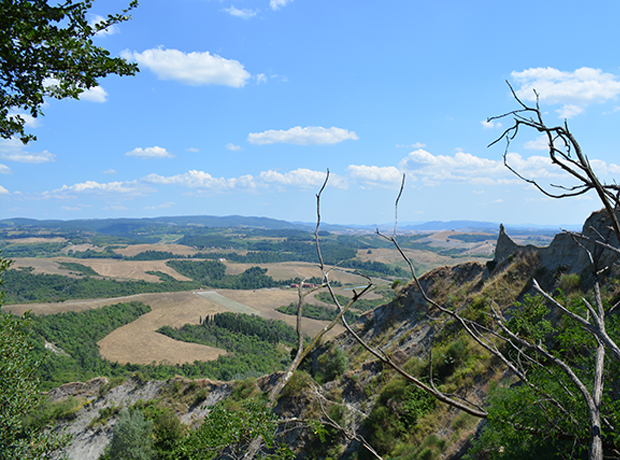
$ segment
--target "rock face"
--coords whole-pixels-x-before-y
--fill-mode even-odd
[[[539,247],[532,245],[519,246],[506,233],[504,228],[501,224],[496,248],[494,261],[498,263],[504,262],[512,255],[520,251],[536,253],[540,256],[541,266],[549,270],[555,270],[561,267],[566,273],[580,273],[591,264],[587,253],[569,233],[561,233],[555,236],[552,242],[546,247]],[[610,226],[610,218],[604,209],[591,214],[584,224],[581,232],[582,236],[606,241],[613,246],[618,246],[618,241]],[[601,257],[601,266],[612,265],[619,257],[610,251],[604,251]],[[592,249],[592,244],[582,243],[587,249]]]
[[[140,400],[145,401],[183,393],[190,385],[196,390],[205,390],[205,398],[196,404],[186,404],[186,410],[176,414],[183,423],[191,425],[204,418],[208,412],[208,408],[230,394],[232,390],[231,384],[203,379],[191,382],[185,379],[177,378],[165,381],[153,381],[143,382],[136,378],[129,379],[117,386],[110,388],[110,383],[107,378],[97,378],[85,383],[78,382],[66,384],[49,392],[48,396],[52,402],[72,397],[82,401],[82,406],[73,419],[61,421],[54,427],[55,431],[72,436],[71,442],[64,452],[67,458],[77,460],[98,460],[112,437],[118,411],[124,407],[130,407]],[[115,415],[97,424],[102,412],[107,409]]]

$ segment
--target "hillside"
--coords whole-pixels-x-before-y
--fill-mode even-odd
[[[291,421],[276,430],[282,440],[297,453],[297,458],[373,458],[359,442],[364,438],[383,458],[434,459],[458,459],[470,450],[474,436],[482,438],[487,421],[436,400],[409,383],[370,353],[346,330],[319,347],[305,361],[279,397],[274,411],[280,419]],[[361,340],[379,350],[395,364],[422,382],[433,381],[437,389],[481,408],[487,407],[490,395],[518,381],[517,377],[464,332],[457,321],[428,305],[413,282],[401,288],[392,301],[365,314],[352,327]],[[516,318],[535,293],[532,282],[534,276],[546,290],[574,298],[588,296],[587,263],[573,239],[559,234],[547,248],[514,244],[502,227],[494,260],[484,264],[473,262],[431,270],[420,278],[420,284],[434,301],[459,313],[460,317],[488,325],[491,301],[509,317]],[[77,413],[77,419],[96,419],[103,408],[123,406],[172,408],[180,419],[187,422],[187,413],[196,413],[197,405],[194,395],[202,386],[173,380],[159,383],[129,382],[125,393],[119,388],[113,395],[102,390],[94,396],[84,396],[78,391],[74,396],[91,402]],[[113,415],[96,429],[78,430],[72,422],[61,422],[89,445],[99,445],[87,457],[80,440],[70,448],[81,453],[79,458],[96,458],[111,433],[115,419]],[[238,407],[241,402],[271,389],[279,373],[269,378],[230,383],[232,399],[221,402],[226,408]],[[532,444],[524,437],[524,445],[530,454],[521,453],[519,458],[540,458],[541,452],[564,451],[567,444]],[[606,296],[616,300],[620,296],[619,272],[614,266],[605,276]],[[607,227],[601,213],[595,213],[584,226],[584,232],[602,232]],[[146,385],[153,385],[161,389],[143,397],[147,403],[129,400],[127,395]],[[218,389],[226,386],[210,384],[201,394],[213,403],[225,395]],[[50,393],[53,400],[61,400],[71,393],[69,386],[62,391]],[[319,421],[323,431],[309,430],[305,421]],[[560,325],[557,313],[546,317]],[[175,397],[166,388],[179,388]],[[608,253],[605,261],[615,263]],[[432,369],[428,364],[432,350]],[[345,431],[333,429],[339,424]],[[618,329],[608,331],[616,336]]]

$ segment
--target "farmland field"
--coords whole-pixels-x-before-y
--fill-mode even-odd
[[[10,305],[3,308],[16,314],[20,314],[28,310],[35,314],[52,314],[70,311],[78,312],[122,302],[140,301],[152,307],[152,311],[132,322],[114,331],[99,342],[100,353],[104,358],[121,363],[149,364],[154,361],[158,363],[163,361],[173,364],[177,364],[199,360],[211,360],[226,352],[217,348],[173,340],[154,331],[165,325],[178,328],[186,324],[199,324],[200,319],[213,314],[231,310],[212,300],[197,293],[201,291],[187,291],[186,292],[143,294],[105,299],[67,301],[60,303],[39,303]],[[232,290],[217,290],[218,296],[247,306],[264,318],[281,320],[293,326],[295,325],[295,317],[275,311],[278,307],[294,302],[297,298],[297,291],[293,289],[264,289],[254,291]],[[305,334],[314,335],[328,323],[304,318],[303,330]],[[328,336],[332,336],[342,331],[342,326],[337,325]]]

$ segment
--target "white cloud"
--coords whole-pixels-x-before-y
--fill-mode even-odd
[[[524,145],[525,150],[526,149],[535,150],[548,150],[548,137],[545,135],[541,135],[534,140],[526,142]]]
[[[242,149],[243,148],[239,145],[236,145],[232,143],[227,143],[225,146],[226,149],[230,151],[241,151]]]
[[[171,154],[164,148],[157,146],[152,147],[142,148],[136,148],[131,151],[126,153],[125,156],[134,156],[139,157],[144,159],[149,158],[175,158],[175,155]]]
[[[203,171],[191,170],[186,173],[166,177],[153,173],[143,178],[142,180],[149,183],[167,185],[177,185],[192,188],[204,188],[218,190],[227,190],[235,188],[255,188],[256,186],[254,179],[251,175],[245,175],[238,178],[216,178]]]
[[[224,85],[234,87],[243,87],[251,76],[238,61],[229,59],[207,52],[195,52],[187,53],[174,49],[165,49],[161,48],[148,49],[141,53],[126,51],[120,54],[125,58],[136,60],[140,65],[148,68],[156,74],[160,79],[177,81],[189,85]]]
[[[560,110],[561,118],[568,118],[581,112],[586,105],[593,103],[600,103],[616,97],[620,92],[620,82],[615,75],[603,72],[599,69],[583,67],[572,72],[567,72],[549,67],[545,68],[532,68],[519,72],[512,72],[512,77],[520,86],[516,91],[518,97],[524,100],[535,101],[534,89],[539,94],[540,102],[552,104],[565,104],[564,108]]]
[[[400,168],[408,173],[414,180],[421,179],[426,185],[435,185],[446,182],[465,182],[482,185],[517,183],[520,181],[504,166],[502,159],[494,160],[478,157],[469,153],[457,152],[452,156],[434,155],[424,150],[420,149],[411,153],[399,163]],[[544,156],[531,156],[524,159],[519,153],[507,153],[507,160],[511,167],[525,176],[534,179],[566,177],[557,167],[553,166],[549,158]]]
[[[230,7],[223,10],[224,11],[233,16],[241,18],[246,20],[256,16],[257,13],[258,12],[250,9],[238,9],[231,5]]]
[[[251,143],[260,145],[278,143],[289,143],[299,145],[324,144],[334,144],[348,139],[357,140],[359,139],[355,132],[340,128],[307,127],[303,128],[298,126],[287,130],[269,130],[259,133],[249,133],[247,140]]]
[[[256,75],[257,84],[266,83],[267,83],[267,78],[264,73],[261,73]]]
[[[104,36],[111,35],[115,34],[119,32],[118,26],[114,24],[110,26],[97,32],[96,36]],[[90,27],[96,27],[100,23],[104,22],[107,19],[100,15],[92,15],[92,19],[88,23]]]
[[[120,182],[100,183],[93,181],[85,181],[87,182],[77,183],[70,186],[64,185],[60,188],[53,192],[95,193],[108,193],[131,194],[139,193],[139,187],[133,182]]]
[[[352,179],[366,182],[377,183],[382,183],[399,184],[402,179],[402,173],[395,166],[385,167],[358,165],[351,165],[346,168]]]
[[[312,187],[320,186],[324,183],[326,176],[326,172],[322,171],[316,171],[304,168],[300,168],[286,173],[282,173],[271,170],[261,172],[259,177],[263,182],[270,184],[275,184],[285,186]],[[341,188],[346,188],[346,181],[340,176],[330,173],[329,185]]]
[[[50,162],[54,162],[56,157],[57,156],[47,151],[39,152],[28,152],[24,150],[25,146],[19,139],[15,138],[5,139],[0,140],[0,158],[4,160],[23,163],[38,164]]]
[[[6,194],[10,194],[10,192],[4,187],[0,185],[0,195]]]
[[[189,148],[184,149],[189,152],[195,153],[200,152],[199,148],[191,147]]]
[[[117,171],[114,169],[109,169],[101,172],[103,173],[101,174],[109,174],[107,175],[117,174]]]
[[[79,100],[83,100],[92,102],[103,103],[107,101],[107,97],[108,95],[106,91],[100,86],[96,86],[89,89],[84,90],[79,96]]]
[[[12,174],[12,170],[7,166],[3,164],[0,164],[0,174]]]
[[[395,147],[400,148],[402,147],[411,148],[417,149],[426,147],[426,144],[424,143],[417,142],[413,144],[396,144]]]
[[[285,6],[289,3],[293,1],[294,0],[270,0],[270,5],[271,9],[275,11],[280,9],[280,8]]]
[[[570,104],[566,104],[560,109],[556,110],[556,111],[560,116],[560,118],[565,119],[571,118],[583,112],[583,108],[579,106]]]
[[[481,121],[481,123],[484,129],[487,129],[499,128],[503,125],[499,122],[495,122],[491,120],[485,120]]]

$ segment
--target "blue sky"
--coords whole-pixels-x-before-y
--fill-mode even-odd
[[[408,174],[399,212],[399,221],[474,220],[521,224],[579,224],[599,206],[594,196],[559,201],[547,199],[507,171],[502,164],[503,144],[486,148],[510,123],[509,119],[486,124],[485,119],[517,108],[504,80],[509,80],[524,99],[531,99],[531,88],[537,88],[548,125],[561,124],[565,118],[604,181],[620,176],[616,134],[620,123],[619,2],[610,1],[478,1],[212,0],[143,1],[131,14],[133,19],[96,38],[98,44],[139,64],[141,71],[136,77],[108,77],[78,100],[47,101],[44,116],[28,127],[39,139],[24,147],[15,139],[0,142],[0,218],[21,217],[63,219],[176,215],[249,215],[308,222],[315,221],[315,196],[329,167],[332,177],[323,197],[322,220],[339,224],[391,223],[401,174]],[[547,161],[536,133],[523,131],[510,147],[509,158],[517,170],[544,183],[567,183]],[[127,2],[110,0],[95,2],[91,18],[122,10]]]

